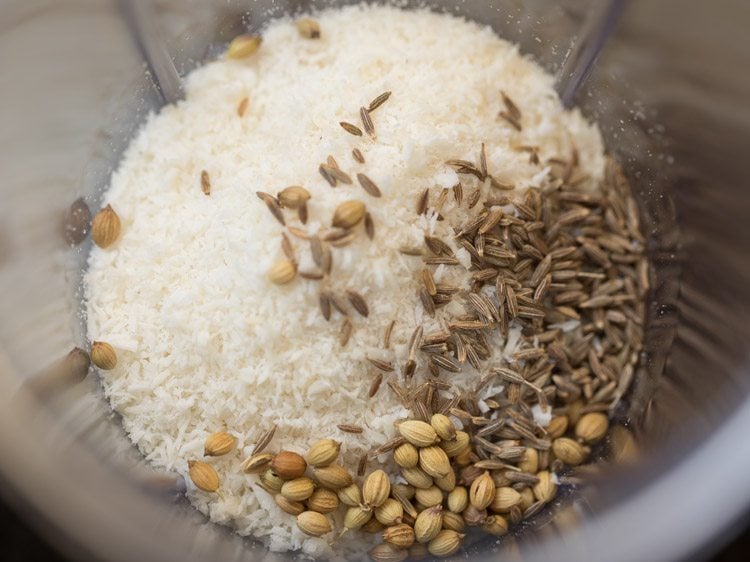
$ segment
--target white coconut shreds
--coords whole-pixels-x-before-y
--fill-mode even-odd
[[[93,248],[86,277],[89,337],[115,345],[119,356],[118,368],[101,374],[106,393],[134,443],[154,465],[186,474],[186,460],[201,458],[207,434],[226,428],[239,438],[239,451],[211,460],[221,477],[221,495],[200,492],[188,481],[190,501],[214,521],[232,526],[239,534],[259,537],[274,551],[299,550],[311,556],[334,556],[325,540],[306,537],[256,484],[256,477],[238,470],[259,431],[279,424],[270,450],[287,449],[303,453],[314,440],[329,436],[342,440],[345,464],[354,470],[360,453],[393,437],[395,421],[407,415],[385,383],[374,399],[367,398],[373,373],[364,356],[393,360],[401,358],[415,324],[429,320],[418,303],[421,261],[397,252],[400,246],[422,245],[425,232],[446,233],[464,214],[450,196],[443,210],[447,220],[415,215],[415,202],[422,189],[451,186],[458,176],[443,163],[453,158],[477,161],[481,143],[486,142],[488,167],[500,182],[517,185],[516,193],[542,180],[546,159],[568,156],[575,145],[592,187],[602,175],[604,159],[600,132],[575,112],[563,111],[550,76],[489,29],[450,16],[391,8],[355,6],[316,15],[323,32],[320,40],[301,39],[291,20],[274,21],[264,32],[261,49],[247,60],[219,60],[194,71],[186,80],[187,99],[152,116],[127,151],[105,197],[122,219],[123,235],[109,250]],[[347,198],[365,201],[375,223],[376,239],[370,243],[359,226],[357,240],[346,248],[334,248],[330,290],[357,289],[366,299],[371,313],[366,319],[352,313],[353,335],[345,349],[338,343],[342,317],[337,313],[326,323],[317,305],[320,282],[298,279],[286,286],[271,285],[264,273],[281,256],[281,227],[254,192],[276,192],[289,185],[304,185],[310,192],[308,232],[329,226],[335,207]],[[359,185],[330,187],[317,170],[330,154],[351,177],[363,171],[382,189],[382,199],[370,198]],[[359,108],[386,90],[394,94],[372,115],[378,139],[351,136],[339,126],[340,120],[359,124]],[[502,107],[501,88],[521,107],[523,130],[518,132],[497,116]],[[338,557],[362,548],[353,532],[335,545]],[[463,282],[467,276],[455,267],[435,270],[441,282]],[[292,236],[303,270],[312,266],[307,244]],[[513,331],[515,342],[494,342],[499,359],[512,353],[521,338]],[[395,318],[391,350],[381,350],[384,328]],[[343,434],[335,428],[340,423],[363,425],[362,435]],[[522,145],[539,146],[540,164],[532,164]],[[466,198],[478,187],[475,178],[461,175]],[[201,170],[210,173],[211,195],[201,192]],[[359,165],[350,155],[356,146],[367,161]],[[458,383],[476,376],[470,369],[454,378]],[[239,102],[249,99],[244,118],[236,114]],[[287,224],[301,226],[288,210]]]

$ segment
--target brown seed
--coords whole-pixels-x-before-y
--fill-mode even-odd
[[[372,548],[368,553],[373,562],[402,562],[408,558],[409,552],[404,549],[398,549],[386,543],[381,543]]]
[[[394,460],[400,467],[407,468],[415,468],[419,462],[419,453],[417,448],[410,443],[405,443],[394,450]]]
[[[321,163],[318,170],[322,177],[328,182],[331,187],[337,187],[337,181],[335,177],[330,173],[331,167]]]
[[[230,43],[227,52],[227,57],[231,59],[239,59],[248,57],[257,51],[261,44],[262,38],[258,36],[245,34],[235,37]]]
[[[384,471],[379,469],[371,473],[365,480],[363,484],[362,494],[365,506],[372,508],[376,508],[383,504],[390,494],[391,490],[390,480]]]
[[[377,198],[381,197],[382,194],[379,188],[369,177],[362,173],[358,173],[357,178],[360,184],[365,191],[370,195]]]
[[[448,495],[447,504],[449,510],[455,513],[460,513],[464,511],[469,504],[469,499],[468,490],[462,486],[458,486],[451,491]]]
[[[479,526],[486,520],[487,516],[487,510],[480,510],[470,504],[463,512],[462,515],[465,521],[468,526]]]
[[[284,482],[281,489],[281,495],[291,501],[296,501],[300,502],[306,500],[311,497],[315,489],[315,485],[311,479],[305,476]]]
[[[245,114],[247,110],[249,102],[249,98],[248,97],[244,97],[240,102],[237,107],[237,114],[240,118],[244,117]]]
[[[435,312],[435,305],[433,299],[425,287],[420,287],[419,294],[420,300],[425,311],[429,316],[434,316]]]
[[[336,510],[339,504],[339,499],[336,493],[331,490],[321,488],[315,490],[308,500],[307,505],[310,510],[325,514],[330,513]]]
[[[332,303],[330,293],[323,291],[319,293],[319,306],[322,314],[326,321],[330,320],[331,314],[331,307]]]
[[[271,470],[278,476],[284,480],[291,480],[303,476],[307,466],[306,462],[302,456],[296,453],[288,451],[282,451],[276,455],[271,463]]]
[[[437,293],[436,285],[432,274],[429,269],[422,269],[422,276],[424,287],[430,297],[434,297]]]
[[[90,354],[91,361],[99,368],[103,370],[113,370],[117,364],[117,356],[113,347],[109,343],[98,341],[94,341],[92,344]]]
[[[336,209],[333,217],[332,224],[334,227],[345,228],[352,228],[358,224],[364,217],[366,209],[363,202],[355,200],[349,200],[340,204]]]
[[[362,426],[350,424],[337,424],[337,428],[346,433],[357,434],[361,434],[364,430]]]
[[[442,490],[446,492],[452,491],[455,487],[457,482],[456,475],[452,467],[446,475],[447,476],[434,478],[435,484],[437,486]]]
[[[274,217],[280,224],[285,225],[285,219],[281,210],[279,203],[276,198],[271,195],[267,193],[258,191],[256,195],[259,199],[265,203],[268,209]]]
[[[417,517],[414,525],[415,537],[418,542],[423,543],[427,543],[436,537],[439,533],[442,527],[442,507],[438,505],[424,510]]]
[[[306,534],[315,537],[319,537],[328,533],[331,532],[332,528],[330,523],[324,515],[313,511],[305,511],[297,516],[297,526]]]
[[[349,340],[352,336],[352,331],[354,330],[354,326],[352,323],[352,321],[345,317],[342,323],[341,321],[341,331],[339,334],[339,343],[341,343],[341,347],[346,347],[346,344],[349,343]]]
[[[371,363],[375,367],[381,371],[386,372],[393,372],[394,368],[392,364],[382,360],[374,358],[366,357],[367,361]]]
[[[222,431],[211,434],[206,440],[204,447],[204,456],[221,456],[229,453],[236,447],[237,438],[227,432]]]
[[[367,236],[370,240],[373,240],[375,235],[375,228],[373,220],[371,215],[369,212],[365,212],[364,221],[365,232]]]
[[[599,412],[594,412],[583,415],[576,424],[575,431],[577,437],[588,443],[594,443],[602,439],[607,433],[609,426],[609,421],[606,415]]]
[[[335,490],[338,490],[346,487],[352,484],[353,480],[351,475],[346,469],[339,465],[335,464],[333,464],[323,467],[316,467],[313,472],[314,476],[322,486]]]
[[[263,432],[257,440],[254,448],[252,453],[256,454],[259,453],[265,449],[271,441],[275,433],[277,426],[275,425],[268,430]]]
[[[362,477],[366,472],[369,454],[366,452],[361,454],[358,462],[357,476]]]
[[[405,549],[410,547],[415,541],[415,534],[413,529],[407,524],[400,524],[387,528],[383,533],[383,538],[385,542],[390,544],[397,548]]]
[[[281,244],[282,250],[287,258],[294,263],[296,263],[296,257],[294,249],[288,236],[286,233],[282,233],[282,240]]]
[[[65,214],[63,222],[63,229],[62,233],[65,239],[69,244],[74,245],[80,244],[85,238],[91,227],[91,211],[83,198],[78,198],[68,209]]]
[[[267,468],[275,455],[268,453],[258,453],[260,454],[255,454],[247,458],[241,465],[242,472],[249,473],[258,472]]]
[[[362,106],[360,109],[360,116],[363,126],[364,130],[371,138],[375,139],[375,129],[368,110]]]
[[[290,260],[280,260],[273,264],[267,274],[269,280],[278,285],[282,285],[290,283],[295,278],[297,271],[296,265]]]
[[[362,136],[363,134],[362,130],[358,127],[350,123],[343,121],[339,123],[342,128],[347,132],[355,136]]]
[[[202,192],[206,195],[211,195],[211,184],[209,175],[206,170],[202,170],[200,178],[201,180],[201,186]]]
[[[377,373],[373,378],[373,380],[369,388],[368,395],[369,399],[370,398],[374,397],[377,393],[382,383],[383,379],[383,373]]]
[[[96,245],[102,248],[106,248],[110,246],[119,238],[121,231],[121,222],[119,217],[110,204],[103,209],[94,216],[92,223],[92,239]]]
[[[352,154],[355,160],[360,163],[363,164],[365,163],[365,159],[363,154],[362,153],[357,147],[352,150]]]
[[[296,21],[296,27],[301,37],[308,39],[317,39],[321,37],[321,32],[319,23],[311,18],[302,18]]]
[[[427,211],[429,198],[429,189],[427,188],[422,191],[417,201],[416,210],[417,215],[422,215]]]
[[[360,529],[360,531],[365,533],[372,534],[376,534],[380,533],[385,529],[385,525],[381,524],[374,516],[366,523]]]
[[[311,255],[316,265],[326,274],[330,274],[332,267],[332,257],[330,249],[328,245],[324,244],[317,235],[310,236],[310,243]]]
[[[470,503],[478,510],[484,510],[491,504],[495,496],[495,483],[487,470],[482,475],[472,482],[469,494]]]
[[[322,165],[326,173],[332,178],[336,181],[349,185],[353,183],[351,177],[340,169],[331,155],[328,158],[331,163]]]
[[[188,461],[188,470],[190,478],[197,488],[207,492],[214,492],[218,490],[220,482],[219,477],[215,469],[210,465],[201,461],[192,461]]]
[[[274,497],[275,502],[284,512],[294,516],[298,516],[305,511],[305,507],[303,503],[289,499],[280,494],[276,494]]]
[[[373,112],[383,104],[389,99],[392,93],[391,91],[386,91],[378,96],[373,100],[370,103],[368,107],[368,112]]]
[[[357,292],[347,288],[346,293],[349,301],[352,306],[361,316],[365,317],[369,317],[369,309],[365,300],[363,296]]]

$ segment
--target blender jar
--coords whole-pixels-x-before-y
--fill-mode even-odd
[[[236,34],[261,27],[269,17],[291,11],[343,3],[328,1],[209,1],[5,0],[0,23],[0,171],[0,431],[2,495],[20,509],[40,531],[66,551],[84,560],[287,560],[292,556],[269,553],[260,545],[209,523],[182,499],[180,478],[151,469],[134,449],[106,403],[85,355],[74,348],[88,349],[81,312],[81,273],[90,246],[85,234],[87,213],[95,209],[125,147],[149,112],[180,96],[179,77],[213,56]],[[642,368],[619,417],[629,432],[611,438],[610,449],[628,464],[605,464],[530,526],[497,543],[493,540],[471,547],[471,557],[488,560],[512,554],[528,560],[671,560],[715,548],[750,502],[744,475],[750,470],[748,344],[750,199],[742,160],[750,147],[750,42],[745,28],[750,19],[750,6],[745,0],[633,2],[623,4],[620,23],[574,99],[588,117],[599,121],[609,149],[623,165],[640,204],[653,274]],[[569,84],[572,58],[580,56],[595,1],[504,0],[477,2],[435,0],[426,4],[488,24]],[[634,434],[637,450],[624,436]]]

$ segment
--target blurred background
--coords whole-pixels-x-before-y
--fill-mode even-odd
[[[128,475],[144,463],[107,410],[94,376],[47,402],[30,402],[19,391],[19,381],[41,371],[76,345],[87,346],[77,313],[78,276],[87,247],[69,248],[58,234],[59,219],[79,196],[94,209],[124,146],[146,114],[175,92],[168,79],[156,81],[166,59],[183,75],[237,33],[259,27],[267,16],[312,4],[329,5],[332,1],[264,0],[157,0],[144,30],[122,15],[142,0],[0,0],[0,301],[0,494],[0,560],[62,560],[47,543],[62,539],[59,529],[112,560],[203,560],[206,552],[232,555],[215,559],[257,560],[258,551],[205,525],[192,510],[159,503]],[[644,369],[620,419],[627,421],[648,453],[639,464],[590,497],[587,507],[600,525],[581,525],[584,557],[573,542],[547,541],[560,560],[704,560],[747,560],[750,455],[746,429],[750,412],[748,364],[750,301],[750,201],[746,165],[750,144],[750,0],[633,0],[610,3],[623,10],[621,23],[576,99],[588,116],[600,120],[607,143],[637,186],[656,274],[651,302],[648,346]],[[555,73],[586,57],[587,47],[596,44],[590,15],[609,3],[602,0],[436,0],[432,3],[489,23]],[[156,46],[150,23],[162,28]],[[148,74],[144,53],[154,57]]]

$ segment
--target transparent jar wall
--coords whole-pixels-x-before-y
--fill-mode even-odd
[[[550,517],[540,519],[543,531],[531,540],[527,532],[517,538],[528,560],[554,549],[555,559],[633,559],[634,552],[661,553],[666,560],[702,543],[747,505],[750,489],[732,485],[732,476],[750,469],[750,453],[742,455],[744,437],[726,419],[748,412],[746,363],[749,274],[747,257],[750,197],[744,188],[743,157],[750,146],[749,80],[750,50],[744,25],[750,20],[750,7],[742,0],[712,2],[665,0],[633,2],[578,101],[589,116],[600,121],[610,150],[622,161],[638,192],[658,273],[651,311],[646,369],[632,395],[627,415],[650,451],[635,468],[607,473],[607,484],[587,490],[570,510],[562,510],[553,523],[584,522],[567,528],[561,543]],[[50,377],[48,366],[76,345],[86,347],[79,310],[79,281],[89,242],[71,250],[60,234],[64,211],[81,195],[93,210],[125,146],[149,112],[162,103],[117,1],[51,0],[44,2],[5,1],[0,26],[0,147],[0,381],[0,469],[6,494],[27,510],[41,529],[81,555],[113,560],[283,559],[206,522],[181,500],[174,505],[164,500],[171,483],[151,473],[107,409],[93,373],[80,384],[34,394],[21,381],[40,374]],[[167,49],[182,75],[217,52],[215,47],[246,28],[257,29],[268,16],[310,5],[306,2],[183,2],[163,0],[155,4]],[[481,2],[428,2],[488,23],[552,71],[559,69],[591,4],[585,1],[508,0]],[[689,500],[668,493],[680,470],[702,464],[715,472],[690,494],[704,516],[676,507]],[[710,448],[719,441],[721,427],[736,442],[731,471],[720,475]],[[653,521],[669,521],[682,533],[671,536],[667,524],[655,535]],[[631,509],[640,500],[647,512]]]

